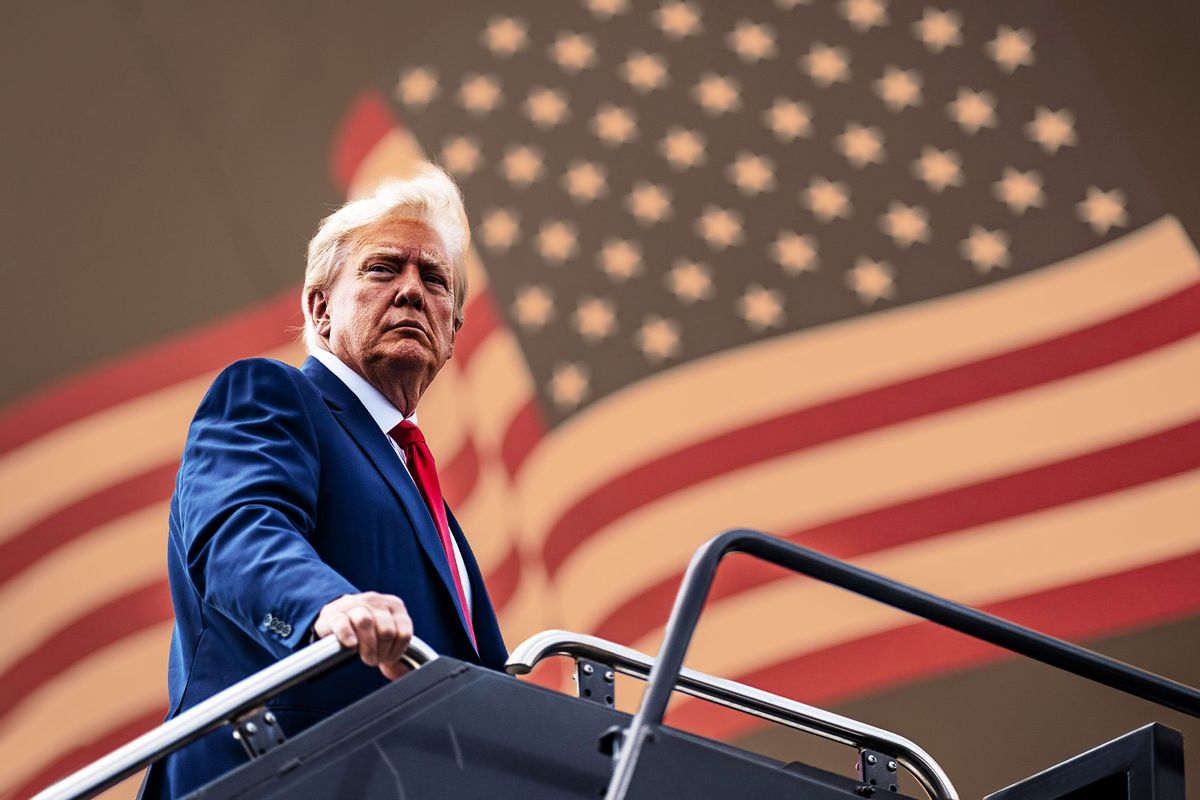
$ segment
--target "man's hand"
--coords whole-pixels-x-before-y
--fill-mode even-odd
[[[385,677],[392,681],[411,670],[401,659],[413,635],[412,622],[402,601],[397,596],[368,592],[357,594],[344,595],[322,607],[313,629],[319,638],[333,633],[344,647],[357,647],[361,660],[369,666],[378,666]]]

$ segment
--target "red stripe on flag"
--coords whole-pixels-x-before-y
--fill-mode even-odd
[[[166,711],[166,704],[160,712],[143,715],[128,721],[124,722],[85,745],[76,748],[59,757],[9,793],[6,797],[21,798],[29,797],[44,788],[90,763],[130,740],[162,724]]]
[[[566,678],[570,671],[568,664],[563,657],[544,659],[535,665],[530,673],[519,679],[554,691],[561,691]]]
[[[0,587],[43,557],[89,531],[139,509],[168,498],[173,490],[178,464],[177,460],[149,470],[103,489],[57,510],[0,544]]]
[[[1172,296],[1116,318],[1035,345],[805,408],[717,435],[635,467],[581,498],[555,522],[543,547],[543,558],[552,576],[579,545],[617,519],[664,496],[712,478],[775,457],[871,430],[1028,388],[1119,361],[1177,341],[1200,330],[1200,284],[1194,284]]]
[[[78,663],[82,663],[93,653],[152,626],[172,619],[172,608],[168,584],[165,579],[138,588],[101,606],[96,607],[46,637],[21,660],[0,676],[0,721],[35,690],[58,677],[62,672]],[[165,656],[168,643],[164,639],[163,650]]]
[[[824,523],[787,535],[788,540],[845,559],[1065,504],[1143,484],[1200,467],[1200,419],[1139,439],[1005,476],[963,486]],[[618,642],[633,642],[657,628],[669,614],[683,572],[679,572],[623,602],[596,627],[596,635]],[[709,596],[712,603],[766,583],[795,576],[761,561],[739,558],[723,563]]]
[[[490,571],[486,577],[484,582],[495,611],[499,613],[515,593],[520,581],[522,566],[519,553],[515,546],[512,546],[499,565]]]
[[[351,104],[335,131],[330,157],[330,170],[333,181],[343,194],[347,193],[354,180],[355,174],[369,153],[393,128],[402,127],[389,108],[386,98],[376,91],[368,90],[358,95]]]
[[[459,505],[468,497],[477,482],[479,474],[479,456],[474,440],[467,436],[458,452],[447,462],[444,468],[438,469],[444,496],[451,506]]]
[[[489,290],[485,289],[468,301],[464,310],[464,325],[456,335],[454,358],[461,369],[466,370],[473,355],[486,338],[502,325]]]
[[[1013,658],[1007,651],[928,622],[919,622],[788,660],[735,678],[740,682],[806,702],[826,705],[1003,658]],[[1200,552],[1188,556],[984,606],[987,612],[1061,638],[1074,639],[1094,638],[1183,617],[1200,609]],[[671,714],[669,722],[714,738],[729,739],[763,724],[757,719],[723,713],[703,702],[687,701]]]
[[[536,396],[531,396],[520,410],[515,414],[504,434],[501,449],[501,459],[511,475],[516,475],[524,461],[544,434],[545,427]]]
[[[261,354],[294,341],[288,329],[302,324],[297,288],[251,309],[190,332],[179,335],[115,362],[93,368],[81,375],[71,377],[8,406],[0,416],[0,456],[55,429],[86,416],[191,378],[220,369],[238,358]]]

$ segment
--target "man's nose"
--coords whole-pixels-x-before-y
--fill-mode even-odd
[[[399,306],[406,305],[412,305],[418,308],[423,307],[424,295],[424,288],[419,268],[415,265],[409,264],[402,269],[397,277],[396,293],[394,299],[394,303]]]

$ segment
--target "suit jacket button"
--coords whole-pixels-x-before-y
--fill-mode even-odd
[[[269,613],[264,617],[262,625],[269,627],[273,625],[274,619],[273,614]]]
[[[285,638],[291,635],[292,630],[292,626],[285,623],[282,627],[280,631],[281,635]]]

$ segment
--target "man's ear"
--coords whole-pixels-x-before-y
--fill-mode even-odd
[[[328,338],[331,324],[327,294],[325,290],[319,289],[309,294],[307,300],[308,310],[316,331],[322,338]]]

